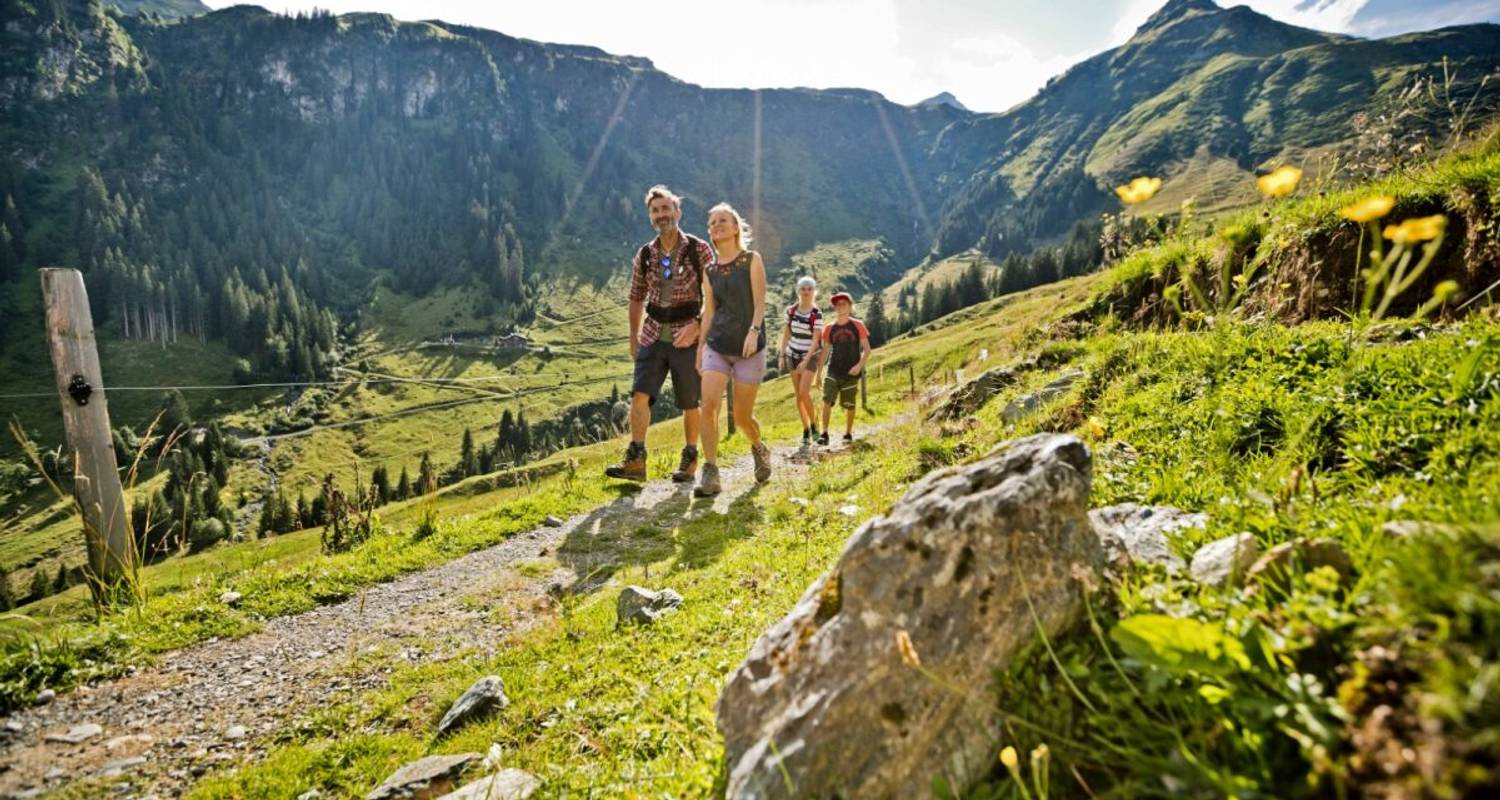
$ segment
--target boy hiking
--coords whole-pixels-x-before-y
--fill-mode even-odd
[[[852,317],[852,296],[845,292],[837,292],[830,299],[836,314],[835,320],[823,328],[821,349],[829,353],[827,371],[823,386],[823,430],[818,439],[819,445],[829,445],[829,428],[833,405],[836,399],[846,412],[844,443],[853,442],[852,432],[855,416],[856,397],[860,377],[864,370],[870,354],[869,334],[863,323]]]

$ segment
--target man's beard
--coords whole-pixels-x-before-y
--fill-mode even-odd
[[[665,218],[663,219],[655,220],[653,223],[659,233],[668,233],[676,227],[676,222],[669,218]]]

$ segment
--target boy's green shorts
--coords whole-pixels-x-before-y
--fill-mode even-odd
[[[823,401],[825,405],[833,405],[836,397],[840,406],[845,409],[854,409],[856,405],[856,397],[859,381],[857,376],[841,379],[829,376],[825,378],[823,385]]]

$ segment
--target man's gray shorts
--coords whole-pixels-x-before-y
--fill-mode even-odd
[[[650,345],[639,349],[635,363],[632,393],[645,393],[653,404],[659,394],[667,376],[671,374],[674,402],[680,410],[697,409],[700,403],[700,377],[696,369],[696,345],[683,348],[672,347],[670,339],[659,339]]]

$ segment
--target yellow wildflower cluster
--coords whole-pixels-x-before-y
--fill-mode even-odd
[[[1147,201],[1158,192],[1163,182],[1160,178],[1142,176],[1134,179],[1127,185],[1115,187],[1116,193],[1122,201],[1128,205],[1134,205]]]
[[[1388,195],[1376,195],[1347,206],[1340,210],[1340,215],[1346,219],[1359,223],[1366,223],[1383,218],[1391,211],[1395,204],[1395,199]]]
[[[1447,218],[1441,214],[1426,217],[1407,219],[1396,225],[1388,225],[1383,232],[1384,237],[1399,244],[1414,244],[1433,240],[1442,236],[1446,228]]]
[[[1304,173],[1300,168],[1288,165],[1283,165],[1272,172],[1257,179],[1257,186],[1261,193],[1271,198],[1282,198],[1294,192]]]

